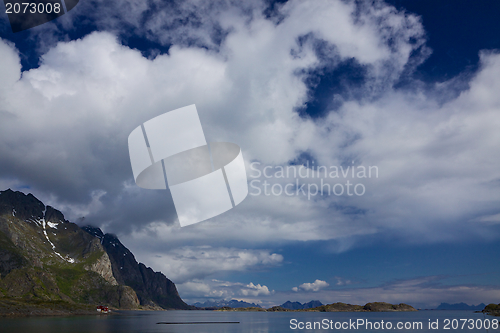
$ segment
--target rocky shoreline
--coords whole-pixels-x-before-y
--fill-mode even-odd
[[[67,301],[51,301],[27,300],[3,297],[0,297],[0,318],[5,317],[17,317],[40,316],[76,316],[99,315],[114,315],[127,313],[129,311],[169,311],[158,306],[141,306],[135,309],[121,309],[113,307],[110,308],[110,312],[106,314],[98,312],[95,305],[90,305],[66,302]]]
[[[2,297],[4,298],[0,298],[0,317],[15,317],[38,316],[63,316],[86,315],[100,315],[95,306],[86,305],[71,303],[63,301],[28,301]]]

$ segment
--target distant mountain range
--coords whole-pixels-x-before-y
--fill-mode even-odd
[[[320,301],[316,300],[313,300],[307,303],[294,302],[288,301],[279,306],[283,308],[291,310],[298,310],[314,308],[323,305]]]
[[[81,228],[77,225],[66,220],[61,212],[50,206],[46,206],[31,194],[27,195],[10,190],[0,191],[0,301],[5,305],[8,300],[11,304],[50,302],[67,302],[64,304],[100,304],[124,309],[151,308],[178,309],[189,309],[193,308],[182,301],[173,282],[159,272],[155,272],[141,263],[137,262],[133,254],[113,235],[105,234],[98,228],[88,226]],[[0,313],[10,311],[8,306],[0,305]]]
[[[225,307],[234,308],[262,308],[258,304],[235,300],[234,299],[229,301],[224,300],[218,301],[212,301],[198,302],[191,305],[201,308],[210,308],[217,309]],[[299,310],[315,308],[323,305],[320,301],[314,300],[307,303],[294,302],[288,301],[279,306],[289,310]]]
[[[227,301],[223,300],[219,301],[206,301],[202,303],[201,302],[197,302],[191,305],[201,308],[220,308],[224,307],[239,308],[256,307],[260,308],[260,305],[255,304],[242,301],[234,300]]]
[[[437,308],[437,310],[466,310],[479,311],[484,309],[486,305],[482,303],[478,305],[469,305],[465,303],[460,303],[453,304],[445,303],[441,303]]]
[[[403,303],[397,304],[393,304],[382,302],[374,302],[365,304],[364,306],[360,305],[355,305],[338,302],[312,308],[296,309],[288,309],[281,306],[276,306],[266,309],[258,307],[237,308],[225,307],[220,308],[218,311],[240,311],[263,312],[287,312],[291,311],[310,312],[402,312],[417,311],[416,309],[409,305]],[[492,303],[492,311],[496,310],[496,305]]]

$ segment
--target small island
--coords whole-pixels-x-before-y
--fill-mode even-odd
[[[500,303],[498,304],[491,303],[486,306],[485,307],[482,311],[490,315],[499,316],[500,316]]]

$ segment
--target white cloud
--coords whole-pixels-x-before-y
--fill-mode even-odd
[[[262,286],[259,284],[255,285],[251,282],[243,288],[241,290],[241,294],[245,296],[255,296],[266,295],[270,295],[271,293],[267,286],[263,285]]]
[[[317,279],[312,283],[304,283],[297,287],[293,287],[292,290],[296,292],[300,290],[307,291],[311,291],[316,292],[329,286],[329,285],[326,281],[322,281],[322,280]]]
[[[494,215],[490,215],[482,216],[471,221],[471,222],[476,223],[474,222],[479,222],[492,224],[496,224],[500,223],[500,214],[496,214]]]
[[[335,276],[334,278],[337,280],[336,285],[339,286],[349,285],[353,283],[351,280],[342,278],[342,277]]]
[[[9,92],[12,86],[20,77],[20,73],[21,67],[17,50],[15,50],[12,44],[7,41],[0,38],[0,53],[2,60],[2,64],[0,67],[0,94],[5,94]],[[2,112],[6,112],[4,109]]]
[[[259,250],[215,247],[207,246],[186,246],[165,251],[160,252],[155,255],[151,255],[151,250],[146,246],[133,252],[139,260],[163,272],[176,283],[181,283],[195,279],[202,279],[216,273],[231,271],[245,271],[251,269],[276,266],[283,261],[283,256],[266,250]],[[267,287],[262,289],[260,285],[248,285],[247,288],[249,294],[253,292],[263,293]]]
[[[238,282],[233,282],[217,280],[218,279],[205,280],[193,279],[195,280],[178,284],[177,287],[182,298],[188,300],[188,302],[193,303],[209,299],[222,300],[230,300],[234,299],[253,302],[260,303],[260,298],[272,295],[276,292],[264,285],[251,283],[246,284]]]
[[[43,55],[40,67],[21,74],[18,53],[11,45],[0,40],[0,100],[0,146],[2,183],[27,185],[43,200],[63,208],[70,218],[86,214],[87,221],[106,226],[107,230],[119,234],[135,252],[139,246],[166,257],[165,263],[155,261],[165,272],[180,269],[177,278],[184,280],[215,271],[217,265],[228,261],[227,270],[240,270],[267,261],[277,263],[270,251],[263,254],[252,252],[233,260],[212,250],[213,257],[190,272],[182,266],[188,261],[186,243],[234,248],[241,246],[312,240],[339,240],[339,252],[355,244],[355,239],[377,235],[414,242],[449,241],[475,236],[486,238],[499,237],[484,223],[473,222],[498,214],[500,159],[495,152],[499,141],[500,56],[493,53],[481,55],[481,69],[461,95],[442,104],[433,95],[423,91],[401,91],[390,88],[411,61],[422,61],[423,55],[410,60],[410,54],[422,46],[424,31],[419,19],[378,2],[374,7],[364,6],[355,14],[355,4],[341,1],[291,1],[280,8],[280,24],[261,15],[262,3],[253,1],[246,12],[227,4],[211,7],[198,1],[186,3],[179,15],[204,7],[203,25],[218,25],[228,33],[216,48],[211,36],[200,36],[193,26],[186,30],[186,35],[212,45],[206,50],[180,41],[155,59],[144,58],[140,52],[121,45],[112,34],[105,32],[94,33],[80,40],[59,43]],[[339,165],[352,159],[364,164],[379,166],[380,178],[366,180],[366,194],[361,197],[334,197],[310,201],[300,197],[249,197],[240,205],[226,214],[190,228],[179,229],[175,224],[176,215],[170,197],[165,192],[142,190],[133,186],[126,141],[131,130],[144,121],[164,112],[196,102],[208,140],[239,143],[246,161],[257,160],[270,164],[285,164],[307,150],[321,165]],[[362,99],[349,101],[320,120],[300,118],[295,110],[308,100],[308,89],[303,79],[306,71],[332,66],[350,58],[368,70]],[[144,13],[143,4],[129,0],[121,13],[132,26],[140,22],[130,8]],[[157,31],[162,31],[161,19],[169,10],[164,7],[155,20],[148,23]],[[317,42],[327,43],[327,56],[321,57],[314,51]],[[175,245],[184,248],[180,253],[170,252]],[[107,193],[98,198],[91,193]]]

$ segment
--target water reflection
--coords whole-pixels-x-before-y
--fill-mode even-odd
[[[394,323],[401,321],[421,321],[424,327],[417,332],[449,332],[443,329],[443,323],[445,319],[484,319],[482,314],[469,311],[433,311],[378,313],[352,313],[346,312],[338,313],[285,312],[281,313],[251,312],[186,311],[130,311],[112,315],[67,317],[0,318],[0,331],[12,333],[63,333],[67,332],[76,333],[147,333],[154,332],[191,333],[195,332],[204,333],[273,333],[298,331],[307,332],[325,332],[339,331],[334,329],[306,330],[291,330],[290,325],[290,319],[305,322],[321,321],[325,319],[336,321],[344,321],[355,320],[359,318],[372,321],[390,321]],[[172,325],[156,324],[160,322],[234,322],[235,320],[240,324],[224,324]],[[438,330],[428,330],[428,321],[438,320],[440,325]],[[378,330],[376,332],[394,332],[399,330]],[[485,332],[485,330],[468,330],[466,332]],[[487,316],[486,318],[492,320],[500,318]],[[368,332],[363,329],[358,329],[359,332]],[[414,330],[403,330],[408,333]]]

